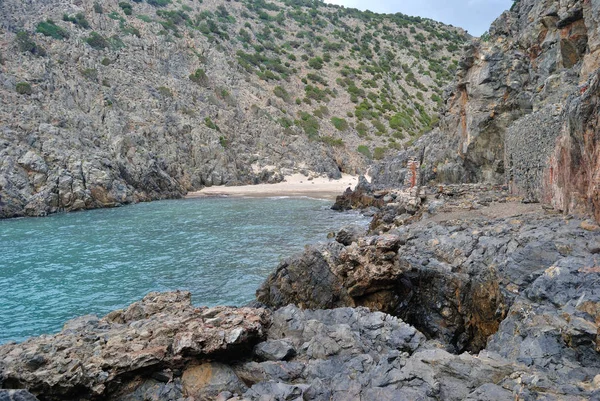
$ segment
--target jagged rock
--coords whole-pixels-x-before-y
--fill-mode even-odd
[[[420,160],[422,184],[434,181],[438,183],[482,182],[509,185],[511,192],[530,201],[542,202],[567,213],[592,214],[600,221],[600,199],[597,176],[598,168],[597,120],[600,58],[599,7],[595,1],[523,0],[517,2],[493,23],[487,35],[467,46],[461,59],[454,84],[446,94],[446,107],[438,127],[418,140],[413,147],[400,153],[391,160],[378,163],[371,171],[376,186],[402,186],[408,172],[408,163],[413,159]]]
[[[27,391],[25,390],[0,390],[0,401],[39,401],[36,397]]]
[[[247,388],[230,367],[220,363],[211,362],[198,365],[187,367],[183,373],[181,380],[184,395],[199,401],[209,401],[214,400],[217,395],[224,391],[230,391],[236,393],[243,393]]]
[[[177,394],[195,387],[187,379],[184,371],[183,386],[178,380],[173,384],[150,380],[154,373],[163,371],[167,368],[178,368],[192,361],[218,357],[223,358],[243,352],[250,352],[253,346],[264,338],[265,330],[271,315],[262,309],[216,307],[212,308],[196,308],[191,305],[191,296],[189,292],[153,293],[123,310],[113,312],[101,319],[86,317],[67,323],[63,331],[53,336],[45,336],[28,340],[20,344],[8,344],[0,347],[0,385],[5,388],[26,388],[34,394],[43,395],[45,400],[58,400],[76,396],[90,398],[110,395],[115,398],[127,395],[127,390],[134,394],[121,399],[137,399],[145,394],[162,393],[161,400],[171,399],[169,394]],[[140,386],[121,387],[121,383],[132,377],[139,377]],[[207,375],[205,384],[210,387],[215,379],[219,384],[221,375]]]
[[[339,230],[335,237],[335,240],[343,245],[349,245],[356,241],[363,235],[364,235],[366,230],[364,228],[356,226],[345,226]]]
[[[259,358],[261,358],[264,360],[268,360],[275,361],[286,360],[296,355],[296,350],[289,343],[285,341],[273,340],[268,341],[264,342],[257,345],[254,350],[254,354]]]

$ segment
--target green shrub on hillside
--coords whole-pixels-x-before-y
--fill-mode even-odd
[[[20,51],[25,53],[28,52],[37,56],[42,57],[46,55],[44,48],[38,45],[30,36],[28,32],[24,31],[19,31],[16,36],[16,42],[18,47]]]
[[[30,84],[26,82],[18,82],[16,85],[16,92],[22,95],[31,95],[33,92],[32,88]]]
[[[206,126],[209,128],[220,132],[220,128],[212,121],[210,117],[206,117],[204,120]]]
[[[273,91],[275,95],[276,96],[282,99],[286,102],[289,102],[290,100],[290,96],[288,92],[282,87],[280,86],[276,86]]]
[[[372,154],[368,146],[364,145],[359,145],[357,149],[358,152],[364,156],[369,159],[372,159]]]
[[[55,39],[64,39],[69,38],[68,32],[64,29],[56,25],[54,21],[47,19],[49,20],[39,22],[36,28],[36,32],[41,33],[46,36],[51,37]]]
[[[208,77],[203,69],[197,69],[194,73],[189,76],[189,79],[193,82],[199,85],[206,86],[208,83]]]
[[[320,127],[318,120],[313,116],[306,112],[299,112],[300,119],[295,121],[295,124],[303,129],[307,136],[311,139],[317,139]]]
[[[373,158],[376,160],[381,160],[384,158],[385,152],[385,148],[380,147],[376,147],[373,152]]]
[[[70,22],[81,27],[85,29],[90,29],[90,25],[85,16],[83,13],[78,13],[74,16],[70,16],[67,14],[63,14],[63,21]]]
[[[324,62],[322,58],[318,57],[315,57],[308,60],[308,65],[312,68],[318,70],[322,69],[323,67]]]
[[[155,7],[165,7],[172,2],[170,1],[172,0],[147,0],[147,3]]]
[[[332,124],[334,125],[337,130],[342,131],[346,131],[349,127],[349,126],[346,120],[342,118],[334,117],[332,117],[331,120]]]
[[[122,1],[123,2],[119,2],[119,6],[123,11],[125,14],[126,15],[132,15],[132,6],[130,3]]]
[[[101,50],[106,48],[110,45],[106,38],[96,32],[91,32],[90,36],[84,40],[93,48],[97,50]]]

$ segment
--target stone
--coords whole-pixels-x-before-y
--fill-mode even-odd
[[[270,340],[265,342],[257,344],[254,350],[254,354],[259,358],[265,360],[276,361],[287,360],[291,358],[296,355],[296,350],[289,343],[285,341],[275,340]]]
[[[4,390],[0,389],[0,401],[38,401],[38,398],[37,398],[26,390]]]
[[[224,391],[228,391],[234,393],[243,393],[247,388],[230,367],[221,363],[209,362],[204,364],[187,367],[183,373],[181,380],[183,392],[184,396],[192,397],[196,400],[203,401],[207,401],[215,399],[218,395]]]
[[[0,386],[15,386],[28,389],[33,395],[42,395],[47,400],[59,400],[76,396],[85,399],[101,397],[121,397],[125,400],[145,399],[147,394],[164,394],[160,400],[172,399],[169,394],[182,394],[181,383],[165,381],[171,377],[166,370],[223,355],[250,352],[255,345],[263,340],[270,321],[270,313],[263,309],[218,307],[214,308],[196,308],[191,305],[191,294],[187,292],[152,293],[125,309],[113,312],[100,319],[88,316],[67,322],[63,331],[55,335],[31,339],[19,344],[0,345]],[[208,364],[205,386],[209,388],[230,385],[239,392],[243,388],[226,366]],[[138,382],[120,384],[120,377],[141,375]],[[194,388],[186,379],[184,389]]]

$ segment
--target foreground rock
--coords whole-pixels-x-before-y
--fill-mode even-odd
[[[173,395],[188,391],[185,380],[173,381],[175,373],[183,371],[184,380],[192,364],[212,358],[226,360],[248,351],[265,336],[265,328],[270,320],[270,314],[262,309],[236,308],[196,308],[191,305],[191,296],[189,292],[164,293],[152,293],[125,309],[113,312],[101,319],[94,316],[85,316],[68,322],[59,334],[31,339],[20,344],[10,344],[0,347],[0,387],[5,388],[25,388],[46,400],[116,398],[123,393],[143,394],[156,392]]]
[[[514,364],[523,364],[522,369],[535,377],[539,389],[522,395],[547,392],[585,398],[585,391],[598,391],[600,366],[600,270],[597,266],[597,255],[600,251],[600,236],[596,224],[547,211],[538,204],[526,204],[494,187],[461,185],[434,189],[423,189],[422,204],[411,216],[392,202],[382,207],[375,217],[369,234],[348,244],[336,243],[310,247],[302,254],[285,260],[257,292],[257,299],[267,305],[279,308],[291,302],[304,308],[364,306],[400,317],[417,328],[429,338],[439,340],[445,350],[455,353],[468,351]],[[548,375],[547,382],[540,384],[540,374]]]

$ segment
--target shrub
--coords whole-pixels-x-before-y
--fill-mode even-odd
[[[358,152],[369,159],[372,159],[372,155],[370,149],[365,145],[359,145],[357,149]]]
[[[35,41],[33,41],[28,33],[24,31],[19,31],[16,36],[16,42],[18,47],[21,52],[28,52],[38,56],[45,56],[46,54],[45,50],[40,46],[37,45]]]
[[[206,126],[209,128],[220,132],[220,130],[218,126],[212,121],[210,117],[206,117],[204,120]]]
[[[346,120],[342,118],[334,117],[332,117],[331,120],[332,124],[334,125],[337,130],[342,131],[346,131],[349,127],[349,126]]]
[[[36,28],[36,32],[41,33],[46,36],[51,37],[55,39],[65,39],[69,37],[68,32],[64,29],[56,25],[52,20],[48,19],[39,23]]]
[[[273,91],[274,91],[275,96],[276,96],[282,99],[286,102],[289,102],[290,100],[290,96],[288,92],[282,87],[280,86],[276,86]]]
[[[379,147],[374,148],[373,157],[376,160],[381,160],[384,158],[385,152],[385,148]]]
[[[356,129],[360,137],[365,137],[367,136],[368,128],[363,122],[361,122],[357,124]]]
[[[157,88],[158,92],[164,97],[173,97],[173,93],[172,92],[169,88],[164,86],[161,86]]]
[[[320,138],[319,136],[319,141],[326,144],[331,146],[340,147],[344,146],[344,143],[342,139],[329,136],[321,136]]]
[[[125,14],[126,15],[132,15],[132,6],[130,3],[126,2],[119,2],[119,6],[123,11]]]
[[[171,0],[147,0],[147,3],[155,7],[164,7],[171,3]]]
[[[105,48],[109,47],[109,42],[101,35],[96,32],[92,32],[89,37],[85,39],[88,44],[93,48],[97,50],[101,50]]]
[[[220,136],[219,139],[220,144],[223,148],[227,148],[229,144],[229,143],[228,139],[223,136]]]
[[[33,92],[32,88],[30,84],[26,82],[20,82],[16,84],[16,92],[22,95],[31,95]]]
[[[318,70],[322,69],[324,63],[322,58],[318,57],[316,57],[308,60],[308,64],[310,67],[315,69]]]
[[[66,14],[63,14],[63,20],[69,22],[70,22],[81,27],[85,29],[89,29],[90,28],[90,24],[89,23],[85,17],[85,15],[81,13],[78,13],[74,16],[70,16]]]
[[[103,14],[103,7],[97,2],[95,2],[93,6],[95,12],[99,14]]]
[[[197,69],[193,75],[192,73],[189,77],[191,81],[199,85],[206,86],[208,83],[208,78],[204,70],[202,69]]]
[[[309,138],[310,139],[317,139],[320,126],[318,120],[313,116],[306,112],[300,112],[299,115],[300,119],[295,121],[295,124],[303,129]]]
[[[89,80],[93,81],[97,81],[98,77],[98,71],[95,69],[89,68],[81,71],[82,76]]]

